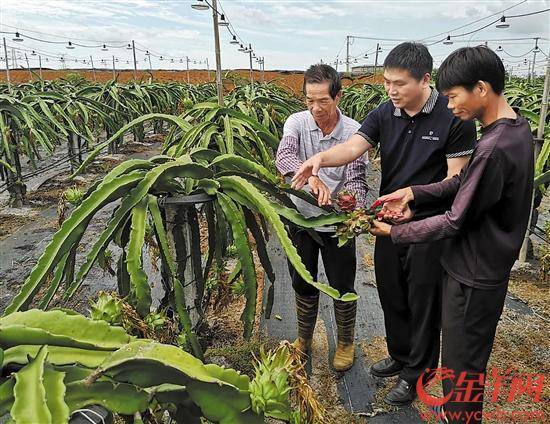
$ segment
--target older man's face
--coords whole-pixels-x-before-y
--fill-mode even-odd
[[[326,122],[330,122],[337,114],[337,107],[342,93],[338,93],[334,99],[331,96],[329,90],[330,86],[329,82],[324,82],[322,83],[307,83],[305,87],[306,95],[306,102],[308,109],[318,124],[322,124]]]

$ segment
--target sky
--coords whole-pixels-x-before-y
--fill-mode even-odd
[[[537,74],[543,74],[550,43],[550,13],[506,19],[511,27],[499,30],[491,22],[503,15],[508,16],[533,12],[550,8],[550,1],[537,0],[517,1],[480,0],[470,1],[431,1],[259,0],[218,0],[218,10],[231,25],[229,29],[246,45],[250,43],[257,58],[263,57],[266,70],[303,70],[313,63],[325,62],[346,70],[346,37],[350,36],[349,50],[350,66],[374,64],[377,41],[381,47],[378,59],[380,65],[391,48],[403,40],[423,41],[428,44],[436,66],[452,51],[462,46],[486,43],[493,49],[502,46],[501,56],[505,65],[517,74],[525,74],[529,66],[523,62],[533,60],[534,37],[540,37],[538,44],[542,51],[535,60]],[[0,30],[6,41],[10,61],[13,47],[18,67],[25,66],[25,52],[32,66],[38,66],[38,55],[32,55],[32,49],[41,55],[44,67],[90,67],[90,54],[97,68],[111,68],[113,55],[117,60],[115,66],[120,69],[133,67],[132,52],[124,47],[135,40],[138,68],[149,69],[149,57],[153,69],[186,69],[188,57],[190,69],[206,69],[206,58],[210,69],[215,68],[214,35],[211,11],[197,11],[190,7],[197,0],[0,0]],[[229,43],[232,37],[227,27],[220,27],[221,61],[223,70],[249,68],[249,54],[238,51],[238,47]],[[66,48],[68,41],[93,47]],[[441,41],[447,35],[451,35],[452,45],[444,45]],[[15,30],[22,34],[23,41],[13,41]],[[488,27],[472,34],[463,35],[485,26]],[[50,41],[50,43],[32,40],[28,37]],[[107,52],[97,46],[107,44]],[[0,56],[5,57],[2,46]],[[65,62],[58,60],[62,54]],[[260,65],[254,61],[255,70]]]

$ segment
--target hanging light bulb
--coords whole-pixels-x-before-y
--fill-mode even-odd
[[[233,37],[231,41],[230,40],[230,44],[239,44],[239,43],[235,35],[233,35]]]
[[[150,53],[147,49],[145,55],[148,56],[150,56]]]
[[[183,59],[181,57],[179,61],[181,63],[183,63]]]
[[[503,15],[500,19],[499,23],[496,24],[496,28],[499,28],[504,29],[509,27],[510,26],[506,21],[505,15],[504,17]]]
[[[71,41],[68,41],[68,45],[65,47],[68,49],[73,49],[75,48]]]
[[[17,32],[16,31],[15,36],[12,40],[16,42],[22,42],[23,40],[23,38],[21,37],[19,32]]]
[[[218,23],[219,26],[225,27],[229,26],[228,20],[227,22],[225,19],[225,18],[224,14],[221,14],[220,21]]]
[[[161,62],[163,60],[163,56],[160,56],[159,59]]]
[[[126,60],[126,64],[129,64],[129,62],[130,61]]]
[[[103,44],[101,50],[104,51],[108,51],[108,49],[106,45],[107,44]]]
[[[503,50],[502,46],[497,46],[499,47],[495,50],[498,52],[502,52]]]
[[[243,52],[246,50],[243,45],[244,44],[240,44],[240,48],[237,50]]]
[[[453,40],[452,42],[451,38],[449,34],[443,42],[443,44],[448,45],[449,45],[453,44]]]
[[[33,50],[32,49],[31,56],[35,56],[38,54]]]
[[[132,47],[130,43],[128,43],[126,49],[128,50],[132,50]]]
[[[208,10],[209,8],[209,6],[202,0],[197,0],[196,3],[192,4],[191,7],[196,10]]]
[[[171,59],[170,62],[173,63],[174,63],[174,59]]]

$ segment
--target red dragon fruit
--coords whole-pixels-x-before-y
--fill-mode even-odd
[[[341,211],[346,212],[350,212],[355,209],[357,205],[357,201],[354,195],[348,191],[342,191],[338,193],[337,200],[337,204]]]

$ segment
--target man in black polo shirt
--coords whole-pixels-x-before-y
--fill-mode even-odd
[[[475,127],[472,121],[465,122],[453,116],[447,107],[447,99],[429,86],[433,62],[432,58],[424,44],[404,43],[394,48],[388,55],[384,63],[384,83],[390,99],[368,114],[358,132],[346,142],[314,156],[305,162],[294,176],[293,185],[299,188],[322,167],[341,166],[354,160],[373,147],[380,146],[382,176],[380,194],[384,195],[404,186],[434,183],[457,174],[467,162],[475,144]],[[415,382],[426,368],[436,368],[439,357],[440,293],[442,270],[439,260],[442,249],[441,241],[404,246],[395,245],[388,237],[376,239],[375,254],[375,269],[378,291],[384,314],[389,357],[372,365],[371,371],[375,376],[384,377],[399,375],[397,383],[384,399],[388,404],[397,405],[409,404],[415,397]],[[435,207],[429,205],[417,211],[415,220],[444,210],[445,205]]]
[[[378,199],[388,211],[385,215],[403,220],[411,217],[409,202],[414,201],[416,207],[426,204],[453,202],[446,212],[427,218],[394,226],[378,221],[372,231],[379,238],[391,239],[396,244],[422,243],[449,238],[442,256],[442,264],[446,273],[443,283],[442,345],[442,366],[450,370],[455,377],[443,379],[444,406],[447,422],[482,422],[482,413],[485,371],[492,347],[498,322],[503,309],[511,269],[521,247],[529,217],[534,176],[533,139],[528,122],[511,108],[503,94],[505,75],[504,67],[498,55],[484,46],[456,50],[443,62],[439,70],[438,85],[449,97],[449,106],[457,117],[464,119],[478,118],[482,126],[480,139],[468,165],[460,174],[439,183],[407,187]]]

